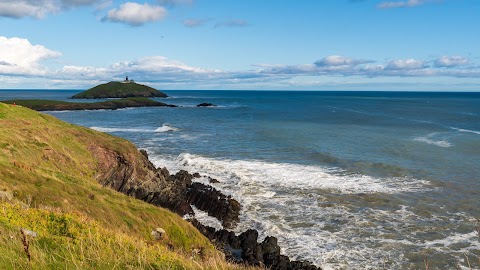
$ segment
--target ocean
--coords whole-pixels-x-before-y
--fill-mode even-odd
[[[140,108],[109,111],[75,111],[45,112],[60,119],[128,139],[147,152],[154,165],[165,167],[172,173],[182,169],[218,179],[214,187],[238,200],[242,205],[241,221],[235,231],[242,232],[249,228],[258,229],[261,240],[268,235],[278,237],[282,253],[298,260],[308,260],[325,269],[424,269],[425,258],[432,269],[480,268],[480,93],[382,92],[226,91],[165,91],[170,97],[160,101],[181,106],[177,108]],[[18,98],[66,99],[79,91],[47,90],[12,91],[0,90],[0,100]],[[197,217],[208,225],[219,228],[220,223],[197,210]],[[198,108],[194,105],[204,102],[214,103],[216,107]]]

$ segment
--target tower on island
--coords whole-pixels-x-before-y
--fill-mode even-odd
[[[129,80],[128,76],[126,76],[125,80],[121,82],[124,83],[132,83],[135,81],[133,80]]]

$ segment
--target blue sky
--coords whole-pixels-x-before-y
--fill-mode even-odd
[[[245,89],[268,90],[389,90],[430,91],[480,91],[480,0],[212,0],[152,0],[148,1],[90,0],[0,0],[0,89],[82,89],[113,80],[119,80],[126,76],[161,89]]]

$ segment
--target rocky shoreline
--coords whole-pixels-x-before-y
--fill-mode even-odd
[[[309,262],[301,261],[291,261],[287,256],[281,255],[281,250],[275,237],[269,236],[262,243],[258,242],[258,231],[250,229],[238,235],[228,229],[234,228],[239,221],[241,206],[239,202],[232,198],[223,194],[212,186],[193,181],[196,178],[201,177],[198,173],[192,174],[183,170],[171,175],[167,168],[157,168],[151,163],[145,150],[140,150],[141,154],[129,153],[127,155],[92,144],[89,150],[99,158],[99,172],[95,179],[102,185],[136,198],[161,207],[167,208],[182,216],[189,215],[193,218],[195,214],[191,206],[192,205],[218,219],[226,229],[217,230],[202,224],[194,218],[190,219],[191,223],[210,240],[219,250],[223,251],[227,259],[233,262],[250,265],[263,266],[275,270],[298,270],[302,269],[309,270],[320,269]],[[215,178],[210,181],[215,182]]]

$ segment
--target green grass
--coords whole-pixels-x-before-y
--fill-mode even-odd
[[[114,98],[137,97],[167,97],[167,95],[151,87],[145,85],[134,83],[111,82],[99,85],[92,88],[81,93],[75,95],[71,98],[85,98],[89,99],[94,98]]]
[[[4,115],[0,122],[0,269],[25,269],[29,265],[34,269],[111,269],[115,267],[122,269],[193,269],[197,268],[210,269],[233,269],[239,267],[230,265],[219,259],[219,254],[207,239],[190,224],[174,213],[103,187],[95,180],[98,162],[88,149],[93,145],[98,145],[124,154],[141,155],[132,143],[120,138],[63,122],[51,116],[42,114],[20,106],[14,106],[0,103],[0,115]],[[19,233],[20,227],[38,232],[39,236],[32,240],[32,262],[26,259]],[[155,241],[151,235],[151,230],[157,227],[165,229],[167,235],[163,240]],[[213,257],[215,261],[191,260],[192,250],[202,250],[206,258]]]

